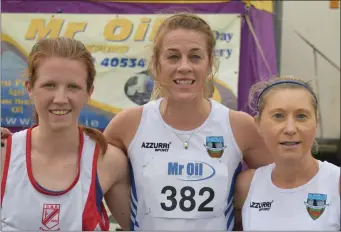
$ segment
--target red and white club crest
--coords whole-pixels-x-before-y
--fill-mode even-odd
[[[52,229],[53,228],[59,224],[60,208],[60,204],[45,204],[43,205],[42,220],[42,224],[48,228],[48,229]]]

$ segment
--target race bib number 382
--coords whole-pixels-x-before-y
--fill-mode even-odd
[[[210,159],[198,161],[192,160],[184,157],[174,160],[174,157],[167,157],[154,157],[145,165],[143,175],[148,187],[145,193],[148,213],[152,214],[153,217],[172,218],[185,218],[189,219],[200,218],[208,218],[222,215],[226,206],[228,181],[227,168],[225,164],[219,160],[215,159]]]

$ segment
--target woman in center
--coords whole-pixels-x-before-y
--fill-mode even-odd
[[[109,142],[128,153],[132,171],[131,216],[131,230],[232,230],[234,225],[233,198],[233,188],[236,176],[241,169],[243,158],[250,168],[256,168],[272,162],[263,141],[259,135],[252,117],[245,113],[231,110],[221,104],[209,99],[212,95],[214,74],[216,65],[214,60],[215,38],[210,26],[203,20],[195,15],[177,14],[165,20],[159,29],[155,38],[150,70],[155,80],[153,95],[154,100],[143,106],[125,110],[116,116],[110,123],[104,133]]]

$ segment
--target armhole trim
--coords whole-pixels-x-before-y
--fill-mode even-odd
[[[2,207],[2,203],[5,192],[6,185],[8,172],[9,168],[11,155],[12,141],[12,136],[9,136],[7,139],[6,147],[6,151],[4,163],[4,167],[2,175],[1,186],[1,205]]]

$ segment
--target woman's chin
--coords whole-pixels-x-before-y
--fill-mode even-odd
[[[173,92],[175,93],[171,93],[168,98],[171,100],[182,102],[188,102],[192,101],[201,96],[200,94],[191,92]]]

